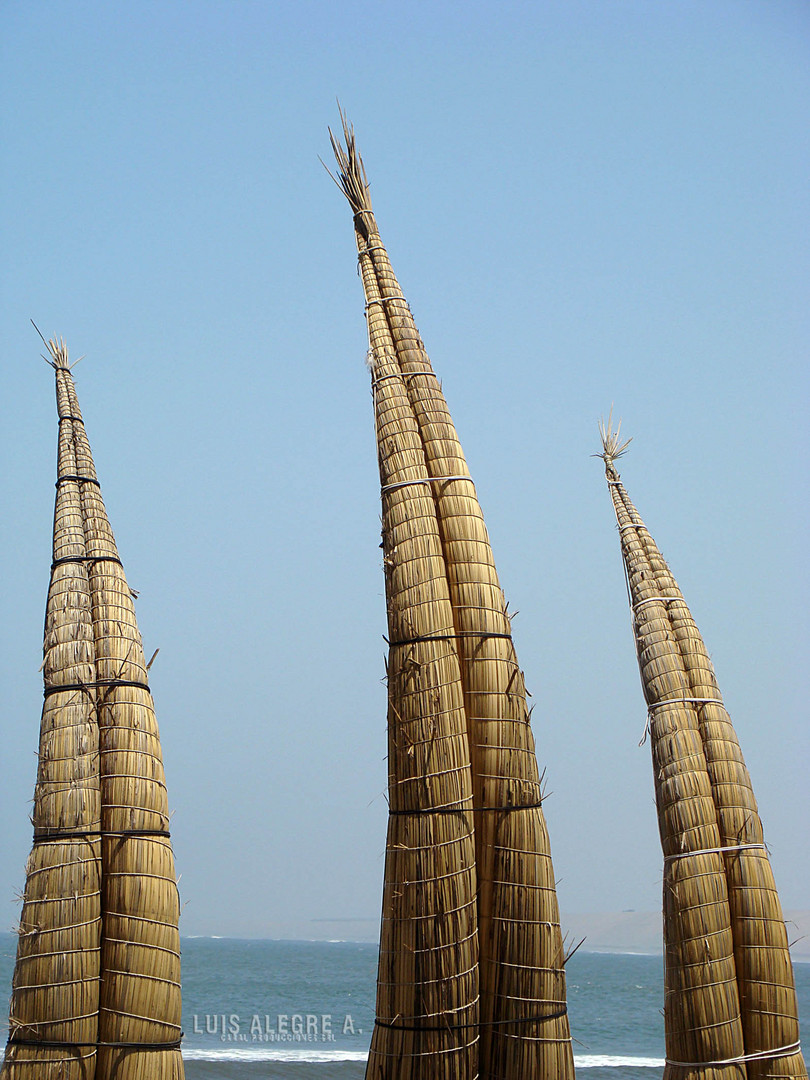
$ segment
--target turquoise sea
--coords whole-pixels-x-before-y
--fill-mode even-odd
[[[184,1052],[188,1080],[361,1080],[373,1024],[377,946],[367,943],[184,938],[183,942]],[[664,1053],[662,1006],[663,969],[661,956],[591,953],[580,949],[567,963],[570,1014],[577,1070],[588,1080],[651,1080],[662,1073]],[[9,992],[15,939],[5,934],[0,945],[0,993],[4,999]],[[795,965],[803,1027],[810,1021],[810,964]]]

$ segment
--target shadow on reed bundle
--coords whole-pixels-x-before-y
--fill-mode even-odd
[[[435,517],[451,609],[447,631],[458,657],[472,779],[478,895],[480,991],[480,1077],[493,1079],[517,1076],[572,1077],[573,1061],[566,1005],[563,946],[548,837],[541,805],[541,785],[522,674],[517,663],[504,596],[500,588],[483,517],[449,411],[378,232],[362,164],[351,128],[343,121],[345,148],[332,137],[339,168],[339,184],[353,209],[360,267],[366,299],[375,399],[392,382],[402,397],[397,410],[411,425],[422,459],[422,472],[415,476],[425,508]]]
[[[51,340],[48,359],[55,371],[59,428],[58,470],[52,569],[45,624],[45,694],[34,805],[34,845],[28,866],[12,995],[9,1040],[2,1072],[3,1080],[73,1080],[179,1080],[183,1075],[180,1045],[179,903],[168,828],[169,818],[158,733],[132,601],[102,499],[64,345]]]
[[[807,1073],[799,1046],[798,1013],[787,936],[750,780],[731,721],[725,709],[707,651],[674,578],[622,485],[614,462],[627,448],[609,422],[602,430],[603,459],[618,526],[632,609],[637,653],[648,711],[660,829],[664,858],[664,930],[665,934],[667,1075],[731,1076],[805,1078]]]

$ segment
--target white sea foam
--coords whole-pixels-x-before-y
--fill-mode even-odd
[[[663,1068],[665,1064],[664,1059],[642,1057],[607,1055],[575,1055],[574,1062],[576,1068],[618,1067],[653,1068]]]
[[[328,1050],[257,1047],[253,1048],[241,1048],[203,1049],[185,1048],[182,1056],[188,1060],[231,1062],[271,1062],[332,1063],[340,1061],[365,1061],[368,1056],[367,1051],[354,1051],[335,1049]],[[607,1068],[614,1067],[637,1068],[661,1068],[665,1065],[663,1059],[642,1057],[607,1055],[584,1055],[574,1057],[575,1068]]]
[[[182,1057],[187,1060],[230,1062],[280,1062],[333,1063],[339,1061],[365,1061],[369,1055],[367,1051],[330,1050],[266,1048],[262,1047],[247,1049],[230,1048],[218,1049],[205,1049],[183,1048]]]

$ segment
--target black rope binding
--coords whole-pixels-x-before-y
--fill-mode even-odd
[[[493,638],[512,640],[512,633],[473,631],[459,631],[453,634],[420,636],[392,641],[384,636],[383,638],[390,647],[434,641],[450,641],[470,637],[478,637],[482,639]]]
[[[44,697],[47,698],[53,694],[65,691],[89,691],[95,688],[105,688],[112,689],[120,687],[136,687],[151,693],[149,685],[139,681],[119,679],[103,679],[85,683],[63,684],[44,688]]]
[[[52,572],[58,566],[69,563],[84,563],[113,562],[123,567],[122,561],[116,556],[92,556],[87,555],[83,556],[66,556],[58,558],[52,562],[51,567]]]
[[[84,482],[92,484],[100,488],[101,486],[100,481],[95,478],[70,474],[61,476],[56,480],[55,485],[57,488],[61,483],[69,481]]]
[[[18,1038],[12,1034],[9,1038],[7,1045],[12,1046],[16,1045],[40,1048],[68,1049],[91,1048],[103,1048],[126,1049],[149,1051],[180,1049],[184,1032],[176,1041],[161,1043],[118,1042],[75,1042]]]
[[[539,808],[542,808],[542,800],[535,803],[517,805],[513,804],[502,806],[489,806],[475,807],[473,812],[514,812]]]
[[[463,1030],[474,1028],[521,1024],[554,1020],[567,1015],[567,1006],[563,1006],[560,1010],[549,1014],[541,1014],[508,1020],[481,1021],[476,1023],[460,1024],[449,1024],[438,1026],[407,1025],[375,1019],[375,1025],[390,1029],[419,1032],[439,1032]]]
[[[117,837],[126,838],[131,836],[140,837],[155,836],[159,837],[170,838],[171,834],[168,830],[160,829],[140,829],[136,830],[111,831],[107,830],[56,830],[40,833],[34,833],[33,843],[54,841],[54,840],[75,838],[84,839],[99,837]]]
[[[483,806],[479,807],[467,806],[456,806],[433,808],[422,808],[406,810],[389,809],[389,815],[398,816],[433,814],[449,814],[465,812],[514,812],[533,809],[542,808],[542,801],[536,803],[516,805],[512,804],[503,806]]]

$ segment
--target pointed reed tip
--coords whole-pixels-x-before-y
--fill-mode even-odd
[[[633,437],[621,441],[621,419],[618,423],[614,431],[612,417],[613,409],[612,405],[606,422],[604,416],[599,422],[599,431],[602,444],[602,452],[593,456],[601,457],[605,464],[606,470],[609,474],[618,478],[618,474],[614,466],[614,462],[625,454]]]
[[[48,355],[40,354],[42,359],[44,359],[51,367],[56,368],[57,365],[54,353],[55,343],[47,341],[37,325],[31,317],[30,321],[36,332],[48,351]]]
[[[70,365],[68,359],[68,353],[67,346],[63,338],[56,339],[55,336],[47,341],[32,318],[31,323],[40,338],[48,351],[48,355],[41,354],[43,359],[56,370],[61,368],[69,370]]]
[[[69,371],[79,363],[84,358],[84,354],[71,363],[69,357],[67,345],[64,338],[53,337],[47,341],[32,318],[31,323],[48,351],[48,355],[41,354],[42,358],[56,371],[61,370]]]
[[[361,156],[358,150],[353,126],[349,121],[346,113],[338,100],[338,109],[341,123],[342,139],[328,127],[328,131],[332,148],[337,162],[337,176],[330,174],[349,202],[356,216],[364,211],[371,212],[372,208],[367,177]]]

